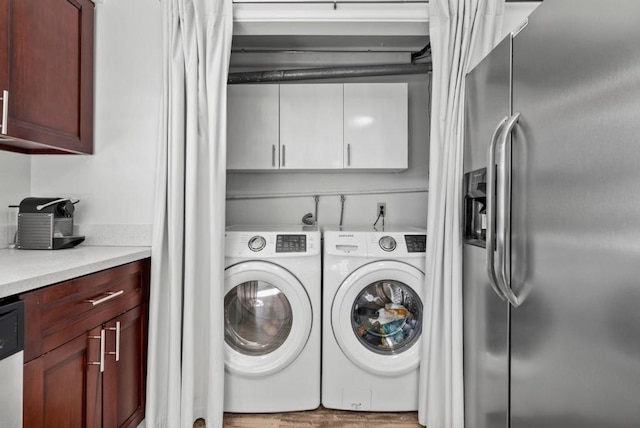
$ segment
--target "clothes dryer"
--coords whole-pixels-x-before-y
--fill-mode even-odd
[[[324,230],[323,292],[322,404],[327,408],[363,411],[413,411],[418,409],[418,372],[421,353],[422,325],[424,314],[426,230],[409,227],[388,228],[380,230],[337,227]]]
[[[224,411],[229,412],[255,413],[296,411],[314,409],[320,405],[321,242],[320,234],[315,226],[231,226],[226,229],[224,318],[225,356],[225,384]]]

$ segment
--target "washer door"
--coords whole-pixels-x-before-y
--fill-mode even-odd
[[[285,269],[273,263],[262,261],[247,261],[228,267],[225,272],[225,297],[224,301],[225,317],[225,365],[228,371],[244,375],[267,375],[283,369],[293,362],[305,346],[310,335],[312,324],[312,308],[310,300],[303,286],[295,276]]]
[[[396,261],[378,261],[363,266],[348,276],[340,286],[334,298],[331,311],[333,333],[343,353],[356,365],[367,371],[378,375],[389,376],[402,374],[414,369],[419,365],[421,350],[421,334],[423,318],[422,291],[424,284],[424,273],[418,269],[405,263]]]

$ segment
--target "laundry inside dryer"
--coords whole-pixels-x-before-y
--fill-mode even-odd
[[[353,315],[352,326],[358,338],[368,349],[381,354],[389,354],[398,353],[410,347],[420,336],[422,321],[422,304],[419,298],[411,288],[400,282],[394,280],[376,281],[364,288],[353,304]]]

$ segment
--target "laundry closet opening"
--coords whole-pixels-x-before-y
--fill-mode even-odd
[[[420,31],[414,23],[395,34],[385,34],[385,25],[356,34],[347,34],[345,23],[333,33],[329,25],[325,34],[294,34],[287,28],[260,35],[234,35],[228,87],[227,195],[226,224],[278,224],[359,225],[398,225],[407,224],[426,228],[429,149],[431,61],[427,26],[425,21]],[[374,121],[381,127],[361,137],[357,134]],[[372,111],[357,109],[376,104],[376,98],[381,105]],[[379,204],[385,204],[384,219],[379,219]]]

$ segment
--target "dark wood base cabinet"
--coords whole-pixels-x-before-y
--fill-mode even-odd
[[[26,329],[24,379],[24,427],[135,427],[144,419],[149,278],[150,259],[146,259],[23,294],[26,310]]]

